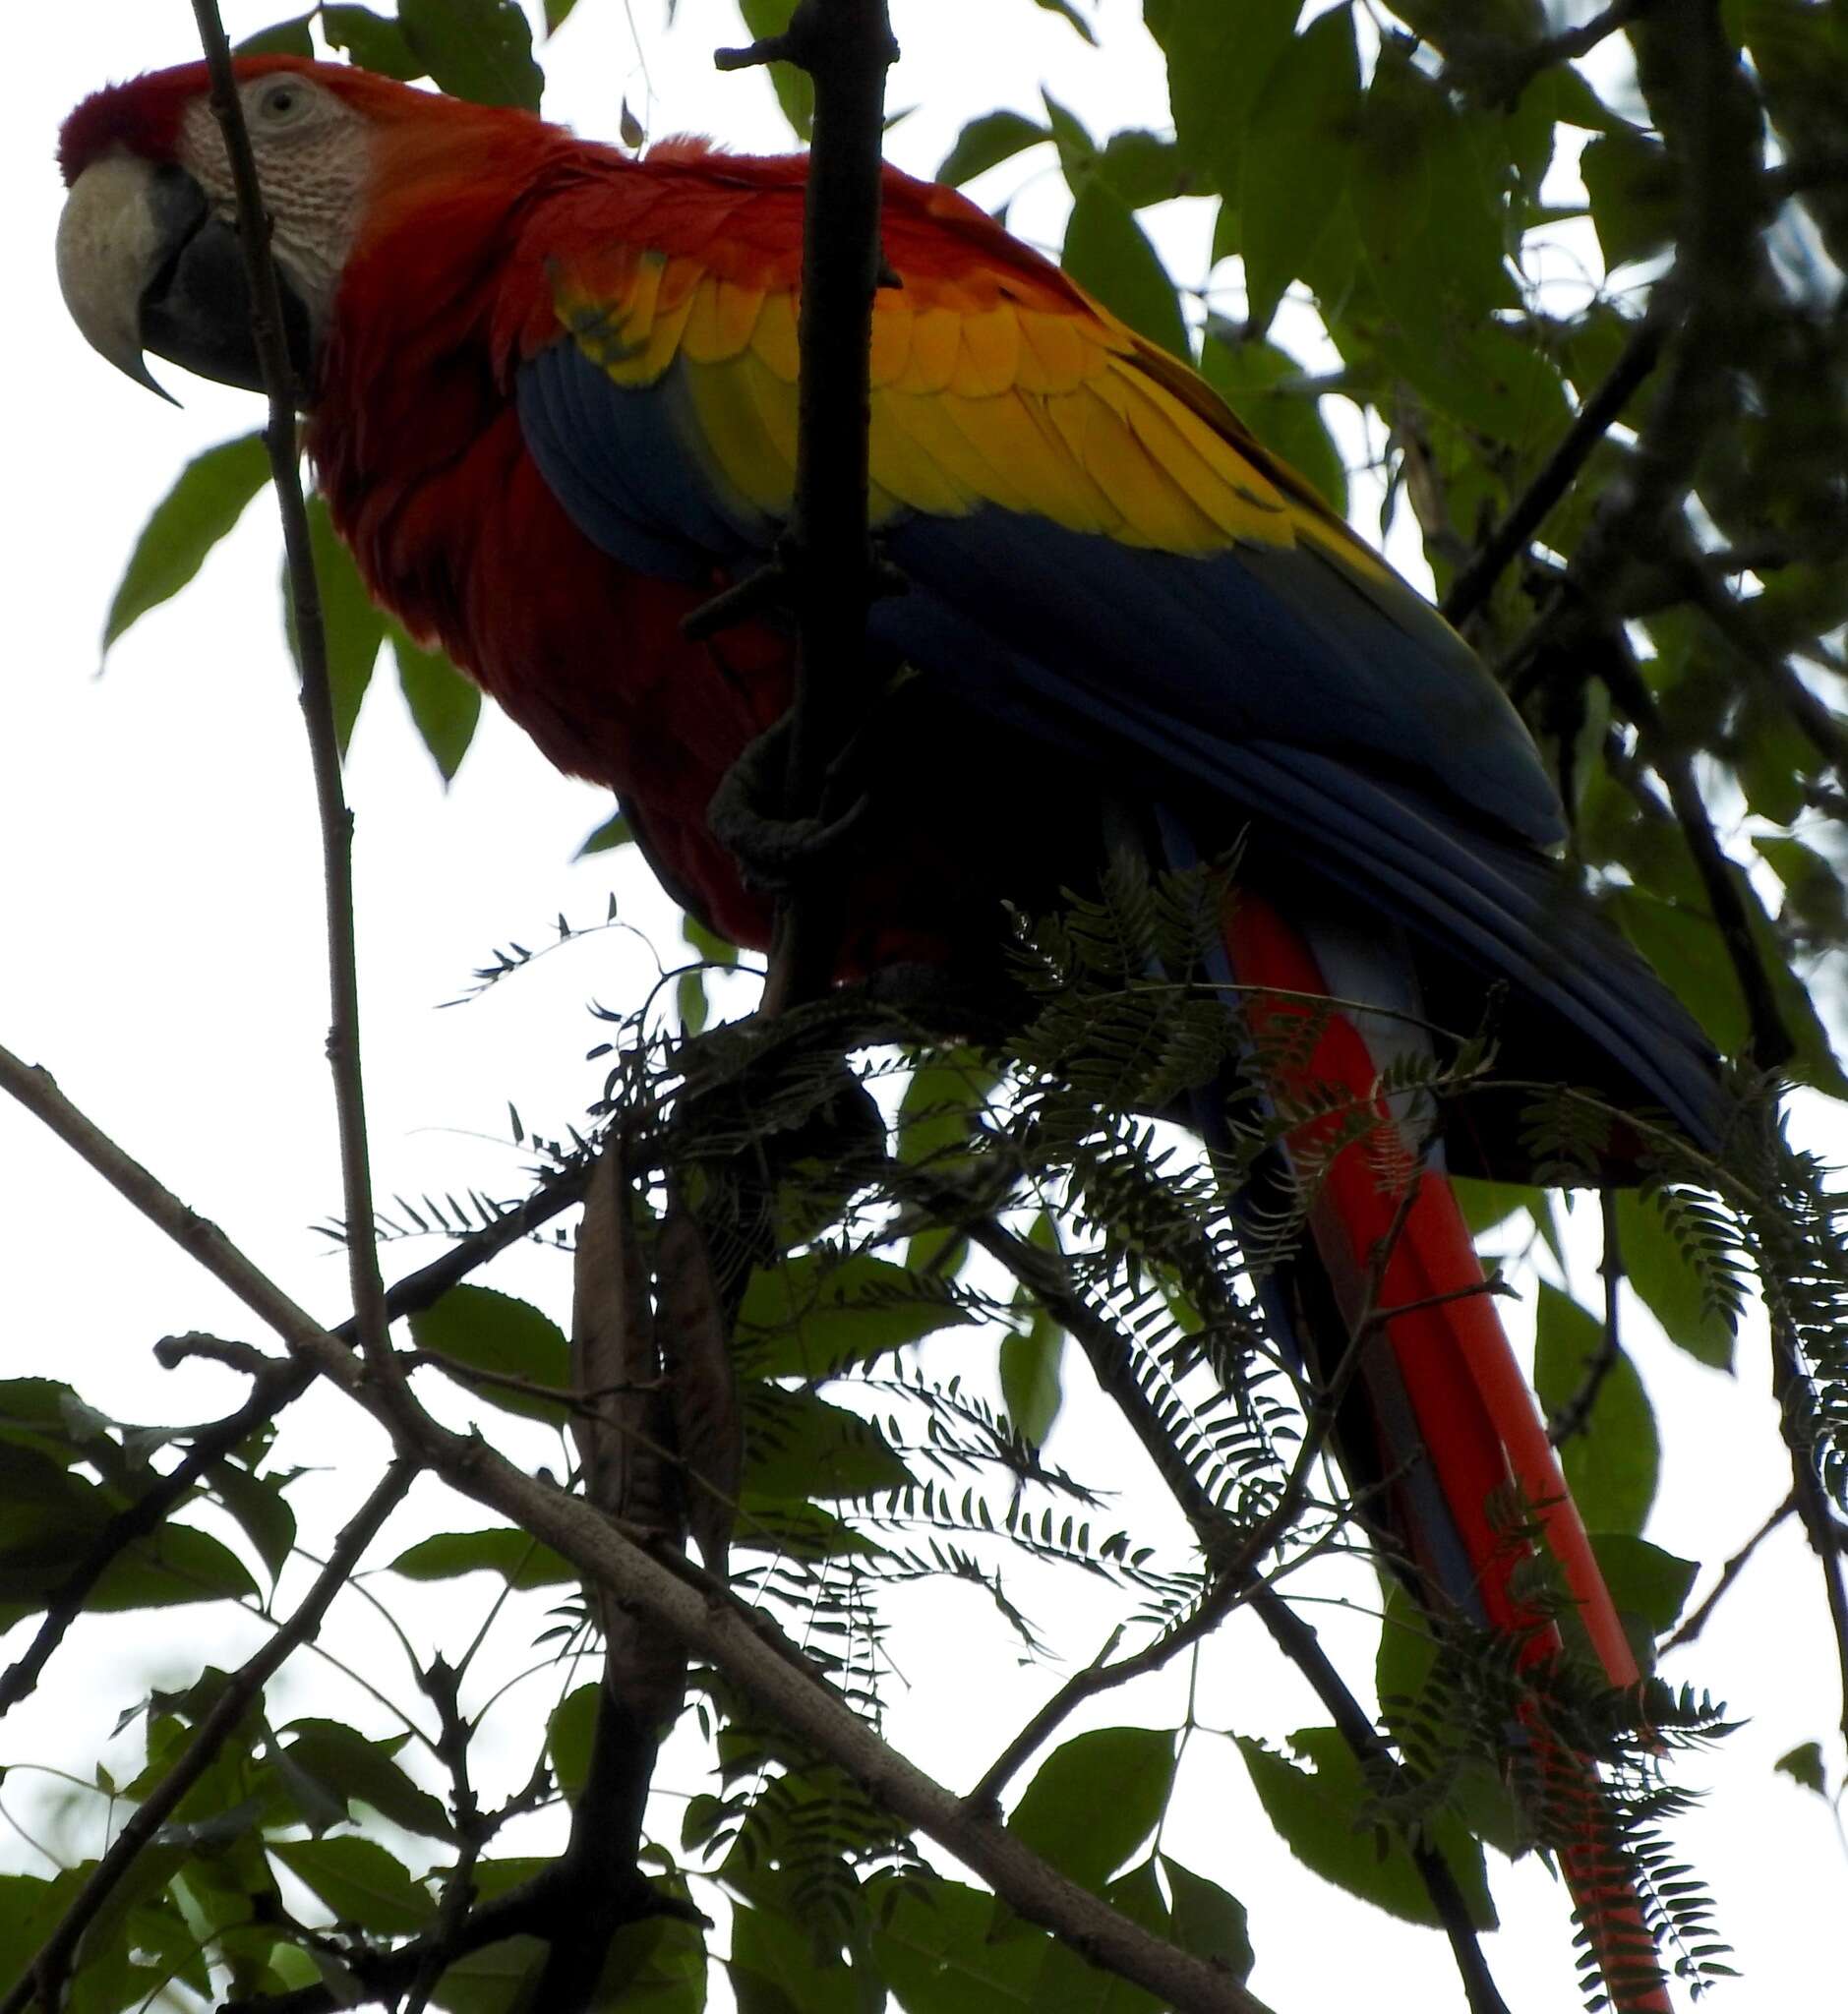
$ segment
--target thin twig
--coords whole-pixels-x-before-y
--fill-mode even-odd
[[[301,699],[311,752],[325,874],[330,1013],[328,1053],[334,1086],[346,1221],[351,1226],[372,1225],[374,1215],[362,1075],[351,852],[352,818],[343,797],[339,746],[328,672],[326,637],[300,468],[295,413],[295,380],[287,349],[279,284],[268,242],[270,226],[237,91],[233,60],[215,0],[192,0],[211,84],[211,104],[229,156],[250,303],[250,327],[269,407],[265,441],[281,517],[301,681]],[[402,1391],[403,1372],[391,1359],[384,1287],[375,1243],[356,1234],[347,1240],[352,1298],[361,1347],[376,1376]]]
[[[188,1747],[126,1823],[33,1959],[0,2004],[0,2014],[19,2014],[35,2001],[48,2011],[59,2008],[66,1974],[81,1937],[129,1871],[134,1862],[215,1758],[225,1742],[289,1655],[317,1630],[328,1608],[352,1573],[364,1552],[415,1478],[417,1464],[401,1457],[394,1460],[378,1486],[340,1534],[327,1566],[287,1625],[230,1678],[198,1728]]]
[[[1661,356],[1664,338],[1663,325],[1651,316],[1639,325],[1611,371],[1584,402],[1547,462],[1456,578],[1442,605],[1442,612],[1453,624],[1461,627],[1489,596],[1504,569],[1523,552]]]
[[[1701,1633],[1717,1605],[1765,1540],[1793,1514],[1798,1507],[1795,1487],[1737,1553],[1727,1560],[1712,1590],[1660,1646],[1661,1654],[1691,1642]]]
[[[1637,20],[1654,0],[1612,0],[1612,4],[1585,23],[1523,46],[1505,38],[1471,35],[1446,65],[1442,80],[1454,88],[1477,90],[1495,106],[1512,107],[1530,84],[1548,69],[1578,60]]]
[[[1604,1283],[1604,1325],[1599,1346],[1584,1366],[1580,1385],[1547,1422],[1548,1438],[1557,1449],[1585,1430],[1603,1385],[1623,1355],[1620,1327],[1620,1289],[1625,1274],[1618,1228],[1615,1192],[1607,1188],[1599,1193],[1603,1229],[1603,1253],[1600,1271]]]
[[[1200,1483],[1133,1377],[1134,1353],[1127,1338],[1084,1298],[1056,1257],[1030,1245],[988,1217],[958,1210],[952,1193],[933,1194],[930,1206],[1003,1265],[1077,1341],[1100,1387],[1115,1405],[1189,1522],[1208,1560],[1222,1562],[1202,1607],[1208,1628],[1233,1606],[1248,1605],[1316,1691],[1361,1765],[1389,1785],[1401,1779],[1401,1766],[1323,1651],[1314,1632],[1256,1570],[1263,1551],[1239,1532]],[[1419,1838],[1408,1849],[1449,1941],[1473,2014],[1509,2014],[1481,1951],[1466,1900],[1442,1855]],[[1380,1244],[1391,1253],[1391,1232]]]
[[[1841,1681],[1841,1711],[1837,1723],[1848,1739],[1848,1574],[1844,1569],[1844,1548],[1848,1535],[1838,1522],[1816,1470],[1814,1452],[1803,1430],[1806,1410],[1798,1394],[1807,1375],[1795,1337],[1786,1322],[1774,1316],[1771,1324],[1773,1394],[1778,1403],[1780,1428],[1791,1459],[1796,1512],[1820,1566]]]

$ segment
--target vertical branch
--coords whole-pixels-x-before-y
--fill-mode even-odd
[[[300,660],[301,699],[311,751],[324,861],[330,1005],[328,1052],[334,1085],[352,1302],[361,1345],[374,1369],[402,1385],[388,1351],[388,1324],[376,1246],[363,1091],[351,865],[352,817],[344,800],[323,619],[301,479],[295,416],[295,377],[288,356],[278,282],[268,241],[270,227],[240,104],[232,58],[215,0],[192,0],[211,82],[211,104],[224,139],[236,195],[239,236],[250,302],[250,326],[269,407],[265,439],[282,521],[290,596]]]
[[[793,593],[799,635],[797,682],[783,794],[785,819],[828,813],[831,766],[846,744],[861,709],[866,615],[880,587],[868,526],[869,355],[873,297],[882,272],[879,228],[885,71],[898,54],[884,0],[801,0],[785,34],[714,58],[727,71],[782,59],[802,65],[814,81],[815,106],[806,194],[799,333],[801,364],[795,510],[778,558]],[[780,910],[764,1002],[772,1012],[822,992],[831,977],[838,926],[838,878],[827,862],[811,860]]]

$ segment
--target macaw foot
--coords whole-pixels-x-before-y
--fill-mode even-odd
[[[720,782],[707,810],[709,827],[738,862],[747,885],[779,893],[837,850],[864,816],[870,800],[863,793],[836,816],[788,818],[780,810],[788,765],[792,719],[787,715],[746,746]],[[844,764],[839,759],[829,772],[831,782]]]

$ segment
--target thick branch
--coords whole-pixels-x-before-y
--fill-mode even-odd
[[[415,1479],[414,1463],[396,1459],[367,1501],[342,1531],[328,1562],[294,1616],[230,1679],[203,1720],[187,1749],[127,1821],[30,1965],[0,2003],[0,2014],[19,2014],[35,2001],[48,2011],[61,2006],[64,1978],[81,1937],[131,1868],[133,1863],[216,1757],[223,1745],[292,1652],[316,1633],[329,1604],[354,1571],[368,1545]]]

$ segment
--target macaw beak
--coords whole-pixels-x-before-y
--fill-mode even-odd
[[[248,389],[263,390],[262,373],[250,327],[249,294],[235,225],[213,214],[198,183],[181,168],[115,153],[90,163],[72,185],[59,224],[55,252],[60,284],[68,310],[91,347],[135,382],[171,399],[146,367],[146,349],[208,378]],[[286,336],[298,402],[307,403],[314,345],[309,314],[280,271]]]

